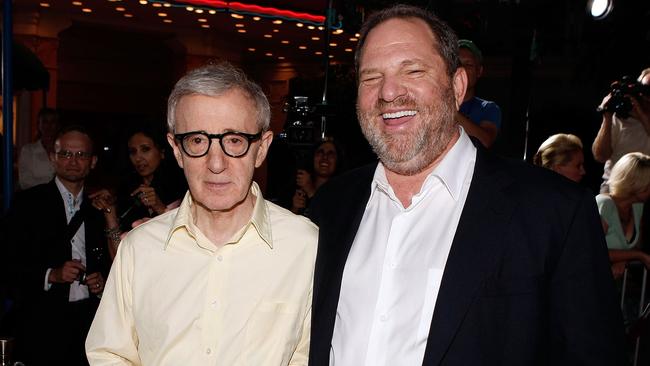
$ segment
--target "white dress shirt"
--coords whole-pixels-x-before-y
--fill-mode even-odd
[[[371,194],[345,266],[336,317],[329,365],[370,366],[421,365],[423,358],[433,313],[447,259],[472,178],[476,157],[476,149],[462,128],[460,137],[440,163],[425,180],[419,193],[413,196],[410,207],[403,207],[386,178],[383,165],[378,165],[372,182]]]
[[[62,183],[57,176],[55,180],[56,185],[63,199],[66,211],[66,216],[68,225],[72,218],[79,209],[83,200],[83,187],[75,197]],[[72,259],[80,261],[86,267],[85,234],[85,225],[82,221],[82,223],[70,242],[71,247]],[[77,279],[70,286],[69,301],[72,302],[82,300],[89,297],[89,292],[88,288],[85,284],[81,284]],[[49,268],[46,272],[45,277],[45,290],[47,291],[52,287],[48,280],[49,274],[53,268]]]

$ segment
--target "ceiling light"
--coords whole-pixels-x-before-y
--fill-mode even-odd
[[[156,8],[162,7],[162,4],[158,3],[152,3],[153,8],[154,7],[158,7]]]
[[[210,25],[208,24],[202,24],[201,27],[203,28],[207,28],[205,29],[210,28]]]
[[[125,11],[126,9],[123,7],[116,7],[115,10],[121,12]]]
[[[355,33],[355,35],[354,36],[358,38],[360,37],[360,34],[359,33]]]
[[[82,2],[78,1],[73,1],[72,4],[76,6],[82,6]]]
[[[353,52],[353,49],[351,48],[346,48],[345,51],[348,52]]]
[[[194,11],[198,14],[201,14],[205,11],[202,9],[197,9]]]
[[[88,8],[84,8],[83,7],[82,12],[87,13],[91,13],[92,11],[92,9]]]
[[[324,27],[322,26],[318,26],[318,29],[322,31],[323,29],[324,31]]]
[[[172,5],[168,3],[163,3],[163,6],[166,7],[171,7]]]
[[[261,20],[261,17],[257,16],[256,16],[252,18],[253,20],[257,21]]]
[[[124,17],[128,18],[132,18],[133,16],[133,15],[129,13],[125,13],[124,16]]]
[[[147,0],[140,0],[139,3],[143,5],[146,5],[148,3]]]
[[[265,55],[270,57],[274,55],[273,54],[269,52],[270,53],[265,53]]]
[[[272,35],[270,34],[264,34],[264,37],[267,38],[272,38]]]
[[[50,7],[50,4],[48,3],[43,2],[39,4],[41,7],[46,7],[44,8]]]
[[[313,53],[316,55],[322,55],[322,52],[321,51],[317,51]]]
[[[248,32],[244,29],[238,29],[237,31],[240,33],[245,33]]]
[[[329,55],[330,60],[331,59],[335,57],[333,55]]]
[[[310,38],[315,41],[321,40],[320,39],[320,37],[317,37],[315,36]]]
[[[190,6],[188,6],[187,5],[186,10],[190,11],[194,11],[194,8]]]
[[[277,29],[273,29],[274,34],[275,33],[278,33],[280,31]]]
[[[279,60],[283,60],[286,58],[283,56],[279,56],[278,58]]]
[[[161,17],[165,17],[168,15],[165,13],[161,13],[163,12],[156,14]]]
[[[213,15],[216,14],[216,10],[212,9],[211,9],[207,12],[210,12],[208,13]]]
[[[296,26],[298,27],[302,27],[305,25],[302,23],[296,23]]]
[[[332,33],[336,35],[340,34],[344,32],[342,29],[338,29],[332,32]]]
[[[254,48],[248,48],[248,51],[253,52],[257,50]]]
[[[308,29],[313,30],[316,28],[312,25],[310,25],[309,24]]]
[[[271,22],[274,24],[278,24],[278,25],[283,23],[283,21],[278,19],[274,20]]]
[[[306,50],[308,48],[306,46],[302,45],[298,47],[298,48],[302,50]]]
[[[613,0],[590,0],[587,4],[587,11],[594,19],[598,20],[606,18],[611,12],[613,8]]]
[[[329,46],[334,47],[338,46],[337,45],[337,43],[329,43]]]
[[[202,23],[207,22],[207,19],[203,18],[202,18],[197,19],[198,22],[204,22]]]
[[[241,28],[245,27],[245,25],[241,23],[238,23],[234,25],[236,26],[234,27]]]
[[[287,40],[282,40],[281,43],[284,44],[288,44],[291,43]]]
[[[163,22],[165,23],[169,23],[167,24],[174,22],[170,19],[164,19]]]
[[[239,19],[244,19],[244,16],[239,14],[233,13],[231,15],[232,18]]]
[[[359,41],[358,40],[358,38],[356,37],[352,37],[348,39],[353,42]]]

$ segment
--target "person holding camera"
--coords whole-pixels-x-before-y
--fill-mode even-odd
[[[595,160],[605,164],[602,183],[600,193],[609,193],[609,178],[611,170],[615,163],[624,155],[631,152],[639,152],[650,155],[650,68],[646,68],[641,73],[636,82],[617,82],[612,85],[612,91],[603,100],[598,108],[602,113],[602,123],[592,146],[593,155]]]

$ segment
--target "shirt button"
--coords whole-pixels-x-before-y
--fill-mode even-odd
[[[211,354],[211,349],[209,348],[206,349],[206,354],[209,355]]]
[[[223,259],[223,258],[220,254],[217,258],[217,260],[221,262]]]
[[[393,269],[395,269],[397,267],[397,263],[393,262],[390,264],[390,268]]]
[[[213,300],[215,301],[212,301],[210,305],[211,305],[212,308],[216,308],[218,303],[217,304],[217,300]]]
[[[380,320],[383,322],[387,321],[388,317],[388,316],[384,314],[385,315],[381,315],[380,318]]]

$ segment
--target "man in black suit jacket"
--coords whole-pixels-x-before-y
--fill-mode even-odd
[[[8,315],[16,337],[15,359],[30,365],[87,365],[84,349],[84,340],[103,290],[104,282],[109,266],[106,244],[103,231],[104,223],[102,214],[94,208],[84,191],[84,181],[97,160],[90,137],[82,128],[73,126],[63,129],[58,135],[51,159],[57,172],[54,180],[18,193],[2,225],[2,235],[3,245],[7,246],[8,276],[15,302],[12,313]]]
[[[357,109],[361,127],[381,162],[355,171],[324,185],[314,198],[310,214],[320,229],[314,284],[310,365],[568,365],[624,365],[622,321],[616,302],[603,234],[592,194],[548,171],[493,157],[463,131],[452,118],[463,97],[468,80],[464,70],[459,66],[457,38],[443,22],[420,8],[399,5],[370,16],[362,29],[357,51],[358,93]]]

